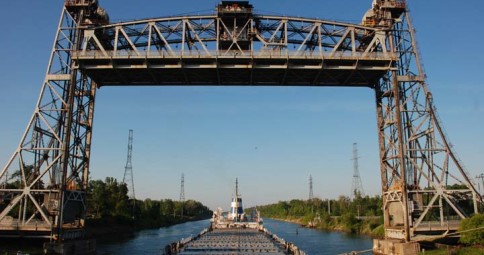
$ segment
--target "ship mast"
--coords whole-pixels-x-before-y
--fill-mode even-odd
[[[238,191],[238,178],[236,178],[235,194],[235,201],[237,201],[238,196],[239,198]]]
[[[234,222],[238,222],[244,219],[244,215],[242,203],[242,197],[241,199],[239,194],[238,187],[238,178],[236,178],[235,187],[235,192],[234,197],[231,204],[231,210],[230,219],[234,221]]]

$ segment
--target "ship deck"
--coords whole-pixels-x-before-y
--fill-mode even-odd
[[[183,255],[204,254],[271,254],[275,255],[284,254],[290,254],[287,247],[284,245],[275,241],[270,235],[258,229],[242,228],[228,228],[224,229],[215,229],[186,244],[178,253]]]
[[[243,255],[248,254],[260,255],[264,254],[275,255],[293,254],[302,255],[306,255],[297,246],[279,237],[263,227],[261,219],[258,210],[253,210],[250,216],[245,215],[242,205],[242,200],[239,195],[238,190],[238,180],[236,179],[235,195],[231,204],[231,213],[224,213],[221,208],[214,212],[210,227],[205,229],[196,236],[183,239],[165,246],[165,250],[164,254],[169,255],[173,254],[188,255],[204,254],[207,255]]]

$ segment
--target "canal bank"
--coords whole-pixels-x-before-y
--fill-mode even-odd
[[[198,217],[189,217],[183,218],[179,217],[167,218],[163,220],[153,220],[149,219],[131,220],[114,218],[98,220],[89,220],[86,229],[88,237],[96,239],[117,238],[128,238],[134,236],[136,232],[149,229],[155,229],[164,228],[183,223],[204,220],[211,218],[209,215],[203,215]]]
[[[274,218],[272,219],[301,225],[299,226],[303,227],[312,228],[327,231],[333,231],[346,233],[351,234],[363,235],[368,236],[374,238],[383,238],[384,234],[383,223],[383,219],[379,217],[372,217],[358,218],[350,215],[341,217],[337,216],[334,216],[323,219],[314,219],[310,220],[303,217],[295,218]]]
[[[444,240],[440,239],[437,239],[433,241],[422,241],[417,244],[415,243],[404,243],[393,241],[384,241],[382,240],[384,233],[383,225],[380,226],[368,233],[368,227],[363,227],[361,232],[359,234],[373,239],[373,248],[376,250],[374,254],[404,254],[396,251],[404,251],[406,252],[413,251],[409,254],[449,255],[447,254],[462,255],[479,255],[484,254],[484,245],[482,244],[470,243],[464,244],[460,242],[458,237]],[[337,224],[330,224],[326,223],[325,225],[317,224],[311,227],[312,228],[327,231],[341,232],[349,234],[352,232],[348,231],[345,231],[345,227]],[[299,218],[293,218],[277,219],[277,220],[295,224],[297,224],[302,228],[308,228],[307,219],[301,217]],[[482,223],[477,223],[469,228],[481,231],[479,227],[482,227]],[[479,233],[475,233],[473,238],[478,239]],[[367,218],[361,219],[364,221],[372,220]],[[361,226],[370,225],[368,223],[359,225]],[[326,228],[322,226],[330,226],[330,228]],[[335,219],[339,217],[331,217]],[[483,217],[478,215],[477,217]]]

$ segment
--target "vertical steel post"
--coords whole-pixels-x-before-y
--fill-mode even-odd
[[[404,227],[405,241],[410,241],[410,235],[408,207],[407,181],[406,160],[406,152],[403,140],[403,127],[404,123],[402,122],[401,107],[403,107],[401,104],[399,84],[396,71],[393,71],[392,77],[393,93],[395,101],[395,113],[396,121],[398,136],[398,153],[397,155],[399,159],[400,176],[402,200],[403,205]]]

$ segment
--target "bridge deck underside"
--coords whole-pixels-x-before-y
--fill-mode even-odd
[[[33,220],[28,223],[20,223],[18,220],[14,219],[12,220],[4,221],[0,221],[0,238],[15,238],[19,237],[34,238],[52,238],[52,231],[53,227],[49,225],[44,222],[37,220]],[[84,235],[84,229],[77,225],[68,224],[64,224],[62,228],[64,235],[64,239],[69,239],[78,238]]]
[[[432,221],[426,222],[422,222],[418,227],[414,228],[413,229],[415,233],[438,232],[452,231],[456,231],[458,230],[460,225],[460,221],[458,220],[451,220],[453,221],[448,221],[443,223]]]
[[[373,86],[390,68],[392,59],[364,59],[350,58],[346,59],[340,58],[329,59],[291,58],[261,58],[233,56],[229,57],[145,57],[136,56],[118,57],[80,56],[76,55],[74,57],[80,70],[89,76],[100,86],[113,85],[258,85],[262,86],[281,85],[330,86]]]
[[[49,238],[51,233],[51,226],[40,221],[33,221],[28,224],[21,224],[16,220],[10,220],[8,221],[0,221],[0,237],[25,237],[36,238],[34,237],[41,238]]]

